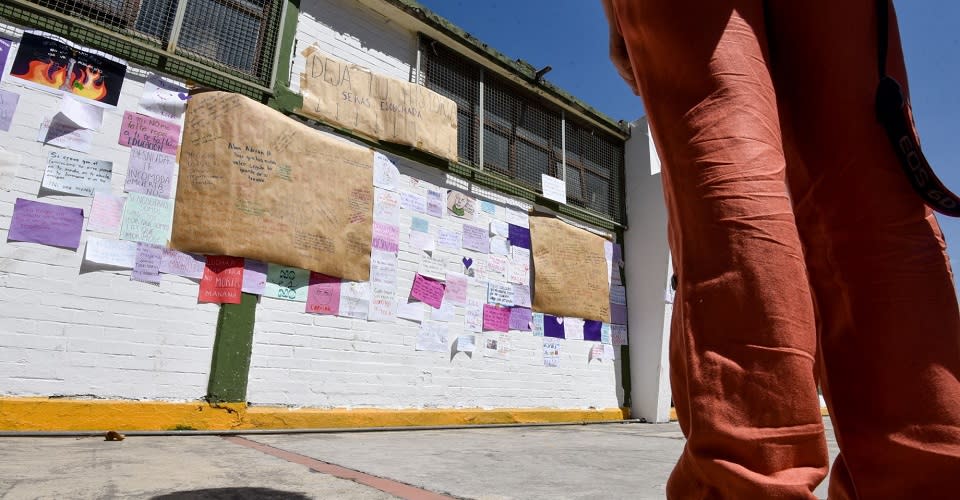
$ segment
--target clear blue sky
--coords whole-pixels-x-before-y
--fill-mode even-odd
[[[524,59],[539,68],[549,64],[554,69],[545,77],[615,119],[633,120],[643,115],[642,104],[621,81],[607,57],[607,27],[599,0],[421,0],[422,4],[514,59]],[[943,180],[956,192],[960,192],[960,49],[960,3],[955,0],[901,1],[896,2],[909,74],[913,108],[925,154]],[[940,217],[946,235],[955,272],[960,272],[960,220]]]

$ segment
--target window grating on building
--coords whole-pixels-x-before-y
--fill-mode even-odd
[[[623,140],[596,127],[568,117],[556,106],[526,89],[490,72],[434,40],[421,35],[420,42],[422,79],[425,86],[455,101],[458,107],[458,146],[460,162],[509,178],[514,183],[541,194],[542,174],[565,179],[567,187],[567,203],[599,214],[614,222],[623,223],[622,180],[624,149]]]
[[[69,18],[78,18],[109,29],[115,33],[137,39],[155,46],[158,53],[171,53],[206,64],[212,64],[267,88],[271,86],[274,53],[278,42],[280,15],[283,0],[19,0],[55,11]],[[109,51],[112,47],[97,47]]]

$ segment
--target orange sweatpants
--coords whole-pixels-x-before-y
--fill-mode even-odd
[[[875,1],[613,0],[613,12],[646,107],[663,165],[663,182],[669,217],[669,237],[679,281],[674,307],[670,357],[674,402],[687,445],[666,487],[670,498],[809,498],[829,469],[816,385],[821,383],[842,452],[834,464],[829,487],[830,498],[956,498],[960,489],[960,317],[944,240],[934,216],[913,193],[872,107],[878,80]],[[889,74],[907,84],[896,23],[891,11]]]

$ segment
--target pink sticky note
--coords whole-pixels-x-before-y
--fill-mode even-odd
[[[449,300],[452,304],[465,304],[467,299],[468,280],[465,274],[447,272],[446,277],[445,300]]]
[[[180,125],[126,110],[123,117],[118,144],[131,147],[135,146],[154,151],[158,151],[166,154],[175,155],[179,145]]]
[[[436,309],[440,308],[444,294],[444,284],[438,281],[433,280],[418,274],[415,277],[411,291],[410,296],[427,304]]]
[[[399,244],[399,226],[373,221],[372,244],[372,248],[393,253],[397,253]]]
[[[307,295],[306,312],[320,314],[338,315],[339,311],[341,280],[337,278],[314,272],[311,272],[309,282]]]
[[[87,230],[116,234],[120,226],[125,198],[113,195],[104,191],[99,191],[94,194],[89,221],[87,226]]]
[[[488,304],[484,304],[483,309],[483,329],[492,331],[509,332],[510,308],[506,307],[499,307],[495,305]]]

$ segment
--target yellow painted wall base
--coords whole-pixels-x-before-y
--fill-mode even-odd
[[[560,409],[538,408],[502,409],[324,409],[248,406],[241,403],[213,405],[204,402],[178,403],[151,401],[84,400],[35,398],[0,398],[0,431],[100,431],[222,430],[383,427],[489,424],[586,422],[613,421],[629,418],[629,408],[597,409]]]

